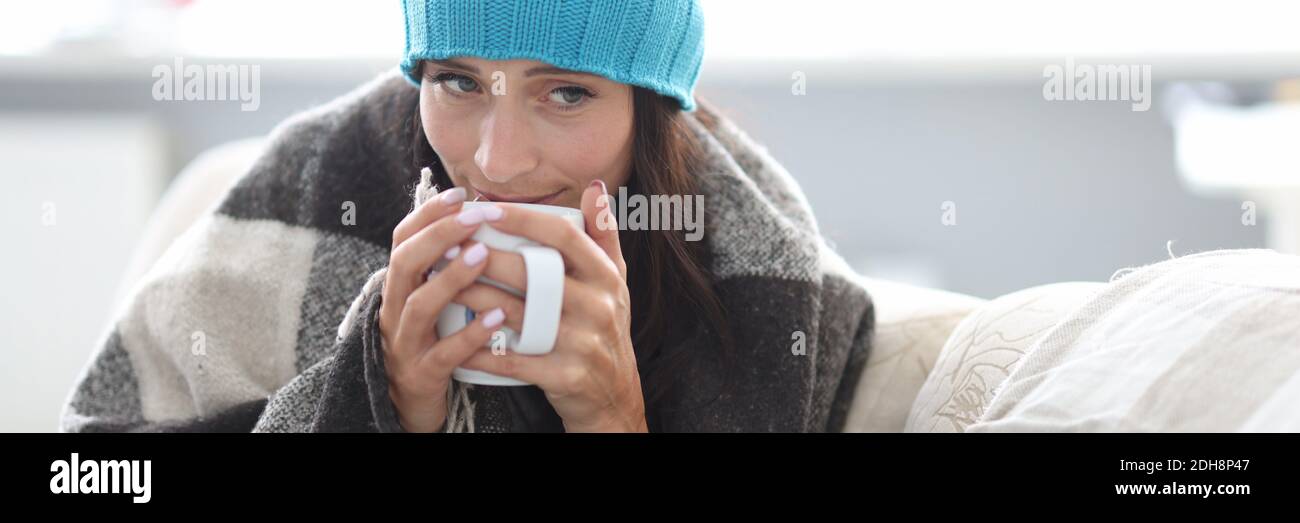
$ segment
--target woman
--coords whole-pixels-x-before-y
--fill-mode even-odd
[[[538,5],[537,11],[469,0],[406,0],[406,49],[398,75],[386,75],[350,95],[284,123],[273,135],[273,145],[208,218],[190,230],[151,271],[75,388],[64,413],[64,430],[565,431],[820,431],[841,428],[868,350],[873,318],[870,299],[821,239],[805,200],[785,171],[733,124],[695,101],[693,92],[703,54],[703,18],[696,1],[595,0]],[[500,326],[521,328],[523,300],[475,280],[481,275],[524,289],[522,259],[469,241],[482,224],[556,248],[567,266],[559,338],[547,356],[495,355],[484,346]],[[646,195],[703,198],[703,237],[678,228],[599,227]],[[507,205],[466,211],[465,200],[542,203],[581,209],[586,233],[574,234],[554,217]],[[465,329],[439,340],[433,325],[440,311],[453,302],[473,309],[478,319]],[[521,387],[470,386],[450,379],[457,366],[533,382]],[[440,271],[429,271],[441,258],[452,262]]]

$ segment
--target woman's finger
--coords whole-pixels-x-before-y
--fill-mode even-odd
[[[587,234],[615,265],[618,269],[619,274],[626,282],[627,270],[621,249],[619,233],[619,227],[614,215],[606,185],[604,181],[598,179],[593,181],[583,193],[581,205],[585,220],[585,226]]]
[[[397,354],[400,358],[408,358],[429,346],[436,337],[436,321],[441,312],[461,290],[473,283],[482,271],[488,252],[486,246],[480,243],[465,249],[457,259],[438,272],[425,283],[409,295],[402,310],[396,338]]]
[[[557,368],[556,363],[562,360],[561,356],[554,352],[543,355],[525,355],[508,351],[499,354],[488,351],[472,352],[456,365],[468,369],[477,370],[534,384],[544,389],[548,389],[554,379],[561,379],[552,372],[546,372]]]
[[[400,316],[400,307],[418,282],[413,284],[404,274],[400,279],[392,268],[392,253],[396,253],[399,246],[420,230],[448,215],[453,215],[459,211],[465,198],[465,190],[461,188],[452,188],[439,194],[424,203],[414,211],[408,214],[394,229],[392,247],[390,251],[390,267],[385,279],[380,319],[382,325],[388,321],[396,321]],[[397,325],[385,326],[384,332],[390,332],[395,329]]]
[[[381,314],[400,317],[400,309],[387,309],[403,305],[413,291],[424,283],[428,271],[441,259],[450,254],[451,258],[461,253],[458,245],[468,239],[479,227],[482,221],[464,220],[461,214],[445,216],[413,235],[396,248],[391,255],[388,272],[386,279]]]
[[[517,332],[521,331],[524,314],[524,301],[519,297],[493,286],[481,283],[474,283],[462,290],[452,299],[452,303],[457,303],[475,311],[483,311],[495,308],[501,308],[506,317],[504,325]],[[493,253],[495,257],[498,253]]]
[[[525,263],[521,255],[489,248],[492,254],[482,276],[511,288],[527,291],[527,282]],[[609,304],[601,297],[608,293],[598,293],[593,285],[580,281],[575,278],[566,276],[564,280],[564,291],[562,301],[562,310],[566,313],[575,312],[585,317],[602,309],[598,308]],[[505,295],[514,296],[505,291],[482,283]],[[526,294],[519,302],[524,303],[527,299]]]
[[[491,227],[504,233],[524,237],[556,249],[564,259],[566,270],[571,270],[581,279],[600,278],[610,274],[618,274],[616,266],[588,236],[585,231],[576,228],[567,220],[560,216],[537,211],[518,206],[494,206],[501,211],[492,213],[488,221]],[[473,211],[462,211],[462,214]]]
[[[459,211],[466,196],[466,189],[459,187],[454,187],[438,194],[404,217],[394,229],[392,246],[394,249],[417,232],[446,215]]]
[[[492,257],[482,276],[514,289],[523,290],[527,288],[527,278],[525,266],[522,255],[511,252],[492,249]]]
[[[568,321],[589,328],[602,329],[618,318],[619,313],[617,304],[610,293],[586,283],[570,278],[565,278],[562,311],[562,321]]]
[[[435,379],[445,379],[450,376],[453,370],[487,344],[495,332],[499,330],[505,319],[505,313],[498,307],[483,312],[472,322],[452,335],[438,341],[431,349],[421,356],[419,363],[425,375]]]

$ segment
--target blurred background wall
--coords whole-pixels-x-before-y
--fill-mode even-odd
[[[1270,103],[1279,83],[1300,76],[1300,31],[1293,30],[1294,8],[1281,3],[1093,2],[1087,6],[1033,2],[908,1],[906,5],[832,1],[778,2],[706,0],[707,57],[697,94],[722,109],[772,152],[803,186],[825,234],[858,271],[988,298],[1051,281],[1108,279],[1116,270],[1169,257],[1203,250],[1268,246],[1269,212],[1261,212],[1257,225],[1243,225],[1243,204],[1250,196],[1229,186],[1206,192],[1188,182],[1177,161],[1176,129],[1162,95],[1178,84],[1213,82],[1242,103]],[[245,2],[106,0],[80,2],[75,16],[64,3],[7,4],[0,39],[0,175],[5,182],[4,300],[0,300],[0,430],[51,431],[67,391],[109,324],[135,242],[170,179],[201,152],[230,140],[263,135],[285,117],[336,97],[395,65],[402,46],[398,2]],[[1080,63],[1148,65],[1152,70],[1151,109],[1142,113],[1119,101],[1050,101],[1043,98],[1044,67],[1069,59]],[[241,111],[237,101],[157,101],[152,95],[152,69],[181,55],[187,64],[258,65],[261,103],[256,111]],[[955,223],[944,224],[945,209],[955,210]]]

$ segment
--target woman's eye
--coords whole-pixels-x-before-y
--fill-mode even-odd
[[[584,88],[576,86],[568,86],[555,89],[550,93],[550,99],[555,102],[560,104],[562,108],[567,110],[582,104],[585,98],[589,98],[593,96],[591,92]]]
[[[478,85],[476,81],[468,77],[454,73],[446,72],[442,72],[433,77],[434,82],[446,86],[450,86],[454,93],[465,94],[471,93],[477,90]]]

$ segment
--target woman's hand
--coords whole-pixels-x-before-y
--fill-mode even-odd
[[[397,410],[400,424],[407,432],[434,432],[440,430],[447,416],[446,393],[453,369],[488,341],[504,320],[504,313],[500,309],[478,310],[478,320],[446,339],[436,339],[436,321],[441,311],[459,293],[472,285],[487,265],[488,249],[482,244],[460,244],[470,238],[485,216],[480,212],[460,213],[465,193],[463,188],[453,188],[426,202],[403,219],[395,228],[389,266],[385,281],[378,323],[381,331],[390,396]],[[444,269],[432,274],[426,272],[443,257],[452,260]]]
[[[582,204],[586,231],[579,231],[561,217],[504,205],[502,216],[490,222],[492,227],[505,233],[526,237],[558,250],[565,261],[566,273],[560,326],[554,349],[546,355],[524,355],[508,352],[476,351],[461,366],[537,384],[563,420],[567,432],[603,431],[647,431],[643,395],[630,333],[630,301],[617,227],[608,204],[608,194],[603,182],[595,181],[583,193]],[[523,300],[489,286],[477,285],[462,292],[454,301],[473,307],[501,306],[516,326],[522,320]],[[483,276],[518,289],[527,289],[524,263],[520,255],[495,250]]]

